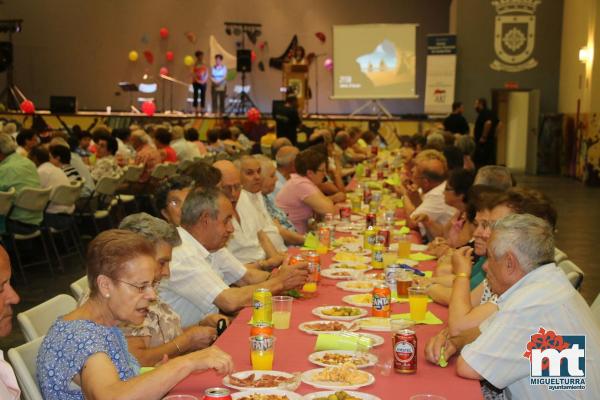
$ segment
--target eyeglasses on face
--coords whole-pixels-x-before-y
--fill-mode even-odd
[[[142,286],[138,285],[122,280],[113,278],[113,280],[123,283],[137,289],[137,291],[141,294],[146,292],[150,292],[151,290],[154,292],[156,291],[159,285],[160,281],[154,281],[148,284],[140,285]]]

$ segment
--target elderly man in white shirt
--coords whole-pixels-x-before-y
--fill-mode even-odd
[[[234,256],[243,263],[260,262],[264,262],[263,268],[272,268],[280,265],[284,258],[283,254],[278,251],[276,246],[269,237],[261,225],[254,223],[250,220],[245,219],[247,215],[252,210],[243,211],[240,215],[240,209],[237,204],[241,196],[241,177],[240,172],[234,164],[226,160],[221,160],[214,163],[214,167],[220,170],[222,174],[222,178],[220,186],[224,193],[234,206],[236,212],[232,221],[234,232],[226,246]]]
[[[162,282],[159,289],[161,298],[171,306],[182,318],[182,326],[189,326],[209,314],[220,311],[230,314],[251,305],[253,292],[258,288],[266,288],[275,293],[301,286],[306,280],[308,273],[305,264],[299,268],[285,265],[276,273],[271,274],[254,268],[247,269],[224,248],[233,230],[232,222],[234,211],[232,204],[223,193],[214,189],[196,189],[188,194],[182,208],[181,225],[178,229],[183,244],[174,249],[171,264],[171,274],[168,280]],[[238,287],[228,287],[233,283]]]
[[[458,211],[453,207],[447,205],[444,197],[444,193],[446,185],[447,165],[446,160],[443,154],[436,150],[426,150],[419,153],[415,160],[415,165],[412,175],[413,185],[404,186],[403,190],[407,198],[405,202],[405,207],[406,213],[410,216],[408,222],[411,227],[416,228],[421,218],[426,215],[429,220],[441,225],[445,225],[454,215]],[[433,238],[426,232],[431,240]]]
[[[460,352],[456,365],[458,375],[470,379],[486,380],[499,389],[503,389],[508,398],[519,399],[600,398],[600,327],[586,302],[570,283],[565,274],[553,263],[554,247],[552,228],[546,221],[528,214],[512,214],[496,222],[488,243],[488,262],[485,267],[491,290],[499,295],[497,302],[499,310],[476,328],[450,338],[446,330],[432,338],[426,346],[425,355],[430,362],[439,363],[442,349],[446,359]],[[549,330],[558,336],[585,337],[585,350],[581,344],[569,343],[566,347],[571,354],[567,357],[568,375],[557,374],[553,371],[568,354],[564,348],[556,350],[554,356],[548,358],[549,374],[544,380],[558,382],[574,378],[584,379],[586,389],[574,390],[566,388],[551,390],[547,383],[541,384],[531,381],[539,375],[534,372],[542,367],[542,359],[535,347],[527,347],[533,340],[532,336],[540,334],[543,341],[540,351],[554,347],[560,340],[547,337]],[[457,275],[458,280],[470,277]],[[586,374],[579,370],[583,364]]]
[[[0,245],[0,338],[8,336],[12,329],[13,312],[12,305],[18,304],[20,300],[19,296],[12,287],[10,283],[11,273],[11,268],[9,255],[4,248]],[[7,361],[4,361],[4,356],[2,351],[0,351],[0,399],[5,400],[18,400],[21,393],[13,369]]]

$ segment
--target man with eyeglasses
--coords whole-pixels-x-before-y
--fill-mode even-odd
[[[227,243],[227,247],[232,254],[242,263],[259,263],[261,268],[270,269],[278,266],[282,263],[284,256],[275,245],[265,230],[263,224],[254,224],[248,220],[248,212],[253,212],[247,209],[241,212],[238,203],[242,189],[240,170],[231,162],[226,160],[221,160],[214,163],[213,166],[221,171],[222,177],[220,187],[233,206],[235,211],[232,221],[234,231]],[[280,250],[284,250],[280,245]]]
[[[454,215],[458,211],[454,208],[446,204],[444,196],[444,190],[446,185],[447,169],[446,159],[442,153],[436,150],[425,150],[418,154],[415,160],[415,165],[412,175],[412,182],[407,182],[403,183],[403,191],[405,195],[405,210],[408,216],[408,225],[412,228],[416,228],[423,225],[418,223],[426,215],[429,220],[441,225],[445,225]],[[430,240],[433,238],[432,234],[423,226],[423,229],[427,234]]]

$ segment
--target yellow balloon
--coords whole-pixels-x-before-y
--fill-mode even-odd
[[[189,67],[190,65],[191,67],[194,63],[194,58],[190,55],[186,55],[184,58],[184,64]]]
[[[133,62],[137,61],[137,60],[139,56],[138,52],[134,50],[130,51],[128,56],[129,60]]]

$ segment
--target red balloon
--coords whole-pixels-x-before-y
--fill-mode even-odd
[[[315,35],[321,43],[324,43],[326,41],[326,37],[324,33],[322,32],[316,32]]]
[[[154,58],[154,56],[152,52],[147,50],[143,52],[144,56],[146,60],[149,64],[153,64]]]
[[[169,61],[173,61],[174,57],[174,55],[173,51],[167,51],[165,55],[166,56],[166,60]]]
[[[148,116],[153,116],[156,110],[156,105],[151,101],[147,101],[143,103],[141,108],[145,115],[146,114]]]
[[[160,29],[159,33],[161,37],[161,38],[165,39],[168,38],[169,34],[169,30],[166,28],[164,27]]]
[[[163,75],[167,75],[167,76],[169,75],[169,71],[167,67],[161,67],[159,71],[160,74]]]
[[[35,113],[35,107],[33,102],[29,100],[23,100],[25,101],[21,102],[20,107],[21,111],[26,114],[31,114]]]
[[[259,110],[258,109],[253,107],[254,108],[250,108],[247,112],[247,117],[250,122],[259,122],[260,120],[261,115]]]
[[[251,61],[253,62],[255,61],[257,57],[255,52],[253,49],[251,52]]]

